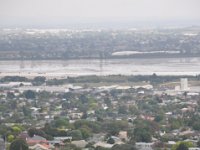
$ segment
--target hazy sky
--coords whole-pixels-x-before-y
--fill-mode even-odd
[[[75,20],[80,20],[105,19],[118,18],[130,20],[134,21],[143,20],[173,20],[200,20],[200,0],[0,0],[0,23],[5,22],[3,23],[26,22],[25,18],[34,22],[49,22],[56,21],[60,21],[68,19]]]

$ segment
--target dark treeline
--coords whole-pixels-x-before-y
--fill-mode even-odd
[[[32,82],[34,86],[35,85],[40,85],[46,82],[47,85],[61,85],[67,83],[99,83],[104,82],[111,83],[138,82],[144,82],[142,81],[148,82],[152,84],[162,83],[172,81],[179,81],[181,77],[182,78],[186,78],[194,80],[200,80],[200,75],[194,76],[182,76],[184,75],[178,76],[161,76],[154,74],[150,75],[142,75],[130,76],[118,75],[100,76],[92,75],[94,76],[86,76],[74,77],[70,77],[63,79],[51,79],[47,80],[46,77],[41,77],[39,76],[32,79],[26,78],[27,77],[13,76],[6,76],[0,79],[1,84],[2,83],[9,82]]]

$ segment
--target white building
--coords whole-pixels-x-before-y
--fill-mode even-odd
[[[136,141],[136,145],[135,143],[137,149],[140,150],[153,150],[152,145],[153,147],[153,143],[137,142]]]
[[[180,79],[181,85],[180,87],[181,91],[185,91],[188,90],[188,79],[186,78],[182,78]]]
[[[196,147],[193,147],[189,148],[189,150],[200,150],[200,148]]]

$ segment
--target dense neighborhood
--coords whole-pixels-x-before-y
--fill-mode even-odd
[[[29,149],[38,150],[57,150],[80,149],[90,150],[113,149],[126,149],[151,150],[170,149],[175,150],[182,146],[194,150],[198,150],[200,145],[200,116],[199,112],[200,96],[200,80],[199,76],[175,77],[164,77],[154,74],[151,76],[100,76],[71,77],[64,79],[47,79],[44,77],[36,77],[31,79],[15,76],[10,78],[9,76],[1,78],[0,88],[0,111],[1,115],[0,122],[0,132],[2,139],[0,139],[0,147],[12,150],[13,144],[15,148],[21,144]]]

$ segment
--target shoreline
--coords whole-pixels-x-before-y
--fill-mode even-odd
[[[116,56],[98,57],[80,57],[62,58],[38,58],[34,59],[26,58],[0,58],[0,61],[50,61],[48,60],[56,61],[60,61],[77,60],[96,60],[107,60],[124,59],[162,59],[179,58],[200,58],[200,53],[196,54],[167,54],[169,53],[162,54],[164,53],[160,54],[159,53],[157,54],[140,54],[128,55]]]
[[[43,76],[41,77],[46,77],[48,79],[64,79],[70,77],[82,77],[97,76],[101,77],[106,76],[149,76],[155,74],[158,76],[175,76],[173,77],[180,76],[191,76],[196,77],[194,76],[200,75],[200,71],[199,73],[195,72],[190,73],[186,72],[185,73],[181,72],[175,72],[171,73],[167,72],[167,73],[160,72],[156,73],[154,72],[150,72],[142,74],[141,73],[129,74],[106,74],[102,75],[94,74],[82,74],[80,75],[60,73],[39,73],[35,72],[29,73],[15,73],[17,72],[11,73],[7,72],[5,73],[0,73],[0,78],[2,78],[8,76],[17,76],[24,77],[32,79],[36,77]]]

